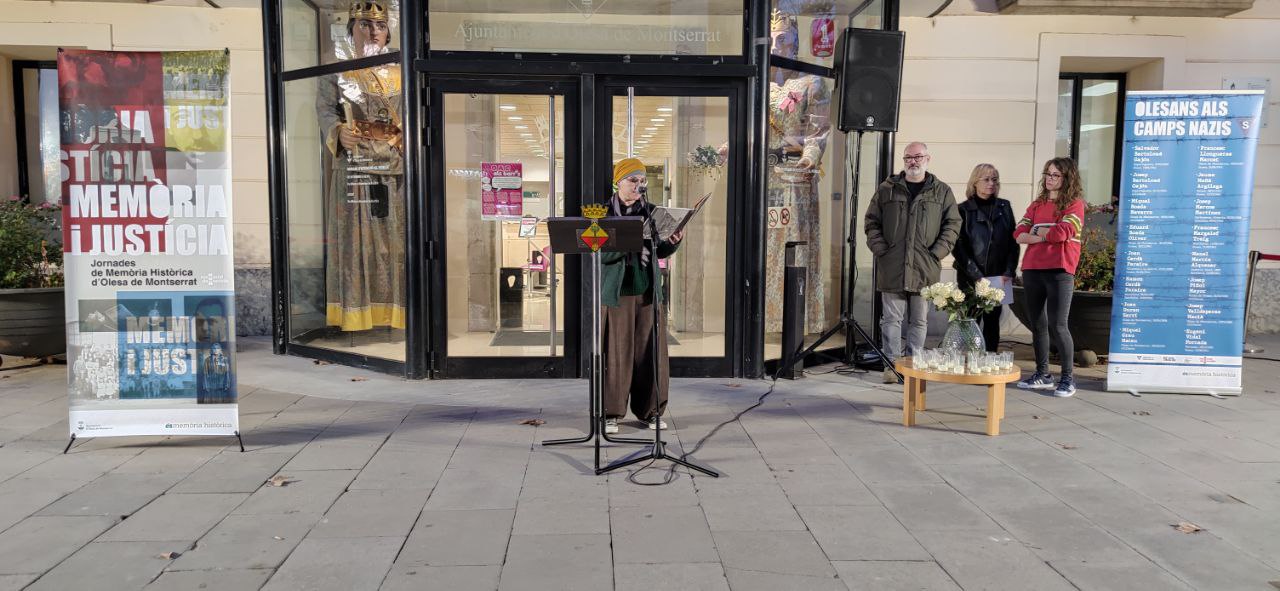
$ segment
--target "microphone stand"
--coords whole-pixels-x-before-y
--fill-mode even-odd
[[[649,237],[645,239],[645,244],[650,253],[650,288],[653,294],[652,309],[652,326],[649,345],[651,354],[652,384],[654,391],[660,395],[661,387],[659,380],[659,338],[666,338],[666,334],[659,334],[661,326],[660,313],[662,288],[658,271],[658,235],[649,204],[645,196],[646,191],[641,190],[641,208],[644,213],[644,223]],[[602,468],[597,468],[596,473],[598,475],[629,466],[647,460],[666,460],[713,477],[720,477],[717,472],[686,460],[666,453],[665,442],[661,439],[662,421],[659,411],[660,403],[656,396],[653,410],[654,432],[654,442],[646,449],[642,449]]]

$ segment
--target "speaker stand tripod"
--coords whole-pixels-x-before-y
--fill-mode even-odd
[[[843,361],[850,364],[854,363],[856,341],[848,332],[851,328],[870,346],[881,360],[884,367],[890,369],[901,384],[904,378],[896,369],[881,349],[853,317],[852,310],[854,298],[856,271],[856,231],[854,227],[857,214],[857,200],[861,171],[861,153],[864,130],[858,128],[853,153],[853,164],[852,188],[848,192],[850,205],[843,209],[842,229],[847,233],[848,255],[841,253],[842,262],[841,267],[849,272],[849,278],[845,285],[845,292],[842,297],[840,318],[835,324],[824,332],[816,341],[800,352],[785,352],[782,367],[790,367],[798,360],[802,360],[842,329],[846,331],[846,342]],[[848,136],[846,136],[846,159],[850,153],[848,149]]]

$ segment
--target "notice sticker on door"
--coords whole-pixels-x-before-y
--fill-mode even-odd
[[[791,225],[792,211],[790,206],[780,206],[778,207],[769,207],[767,213],[767,229],[781,229]]]
[[[522,182],[522,163],[481,163],[481,217],[486,220],[521,219],[523,209]]]

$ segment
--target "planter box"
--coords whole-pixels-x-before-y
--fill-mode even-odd
[[[51,288],[0,290],[0,354],[28,357],[43,357],[64,353],[66,349],[66,334],[64,292],[63,287]]]
[[[1090,350],[1099,355],[1107,355],[1109,350],[1112,303],[1112,294],[1108,292],[1087,292],[1077,291],[1073,293],[1068,323],[1076,351]],[[1024,289],[1020,286],[1013,286],[1013,303],[1010,307],[1015,315],[1022,324],[1030,329],[1030,323],[1025,311],[1026,299]]]

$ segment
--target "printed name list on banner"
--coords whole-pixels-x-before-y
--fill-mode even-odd
[[[523,210],[522,175],[522,163],[497,163],[481,162],[481,212],[483,220],[508,219],[521,219]]]
[[[58,56],[66,309],[70,433],[75,437],[143,435],[233,435],[238,431],[230,179],[227,51],[153,52],[63,51]]]
[[[1241,391],[1242,353],[1245,327],[1244,304],[1254,162],[1263,94],[1255,91],[1146,91],[1127,94],[1115,285],[1107,388],[1114,391],[1237,394]]]

